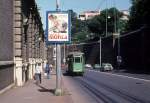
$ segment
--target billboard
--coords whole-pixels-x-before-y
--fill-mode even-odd
[[[47,20],[46,23],[47,21],[46,26],[46,33],[47,43],[65,43],[70,41],[70,17],[69,12],[65,11],[57,12],[59,11],[47,11],[46,20]]]

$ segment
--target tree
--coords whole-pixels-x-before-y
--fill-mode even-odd
[[[71,14],[71,24],[72,22],[71,31],[72,36],[71,34],[72,37],[72,40],[76,42],[79,41],[79,42],[82,41],[86,40],[86,35],[88,34],[87,25],[85,21],[80,21],[82,20],[77,19],[77,15],[74,11],[73,13],[73,10],[69,10]]]
[[[93,33],[98,34],[102,34],[103,30],[102,31],[102,26],[101,19],[99,19],[99,16],[95,16],[94,18],[88,21],[88,27],[89,31],[91,31]]]
[[[101,11],[100,15],[96,16],[92,19],[88,21],[88,27],[91,32],[97,34],[94,36],[99,36],[99,35],[103,36],[106,35],[106,15],[107,17],[107,31],[109,35],[115,32],[115,26],[116,24],[116,29],[119,29],[119,26],[117,25],[121,16],[122,16],[122,13],[118,10],[115,8],[109,8],[111,9],[106,9],[102,11]]]
[[[128,27],[127,29],[129,30],[133,30],[138,29],[144,25],[150,25],[149,19],[150,17],[150,9],[149,4],[150,6],[150,0],[131,0],[132,6],[130,10],[130,16],[129,20]]]
[[[75,40],[73,41],[78,42],[85,42],[87,37],[87,34],[86,36],[87,32],[85,31],[81,31],[77,33],[74,37]]]

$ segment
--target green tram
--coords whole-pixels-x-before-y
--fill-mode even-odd
[[[72,75],[79,75],[83,76],[84,72],[84,62],[85,64],[84,57],[84,53],[80,52],[70,52],[67,58],[68,67],[68,71],[67,72]]]

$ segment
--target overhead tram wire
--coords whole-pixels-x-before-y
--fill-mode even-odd
[[[96,10],[100,10],[100,9],[106,0],[101,0],[101,1],[98,5],[96,9]]]

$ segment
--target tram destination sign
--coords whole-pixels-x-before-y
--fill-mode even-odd
[[[59,43],[65,43],[70,42],[71,38],[70,33],[71,33],[70,28],[70,16],[68,11],[47,11],[46,16],[46,34],[47,44],[56,43],[56,44]]]

